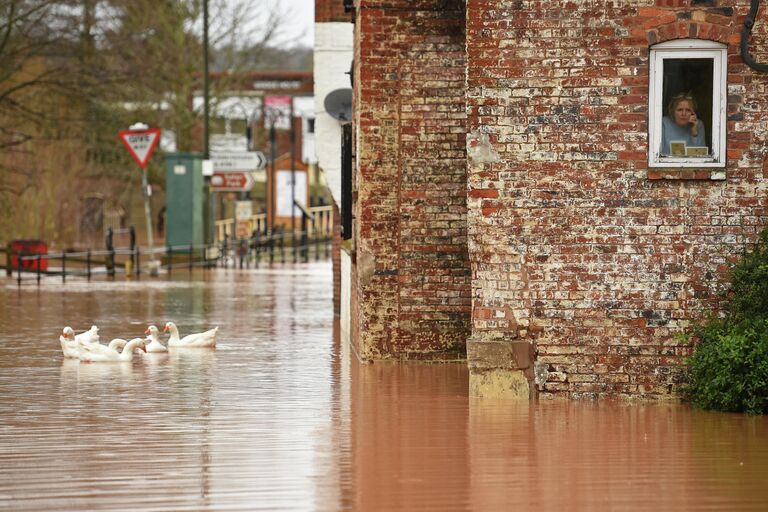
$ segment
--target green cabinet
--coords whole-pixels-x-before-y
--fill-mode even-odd
[[[204,237],[205,229],[204,224],[206,207],[204,189],[204,180],[202,172],[203,155],[194,153],[169,153],[165,155],[166,165],[166,245],[171,247],[189,245],[201,246],[205,241]]]

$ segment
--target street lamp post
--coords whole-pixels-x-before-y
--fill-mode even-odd
[[[203,18],[203,115],[203,165],[210,161],[210,88],[209,65],[209,0],[202,0]],[[214,196],[210,181],[210,176],[204,175],[204,184],[203,188],[204,200],[203,214],[204,216],[204,244],[207,245],[215,242],[214,229],[216,214],[216,208]]]

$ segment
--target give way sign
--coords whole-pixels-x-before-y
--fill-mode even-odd
[[[129,151],[131,155],[141,169],[145,168],[154,149],[160,139],[161,130],[158,128],[154,129],[132,130],[124,130],[119,132],[120,138]]]

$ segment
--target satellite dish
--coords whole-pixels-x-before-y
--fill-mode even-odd
[[[324,106],[326,112],[334,118],[340,121],[351,121],[352,117],[352,89],[348,88],[333,90],[325,97]]]

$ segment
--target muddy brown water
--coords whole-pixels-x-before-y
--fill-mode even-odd
[[[468,398],[467,368],[458,364],[358,364],[334,334],[330,265],[323,263],[296,267],[173,275],[171,280],[122,281],[44,280],[42,286],[0,280],[0,509],[13,511],[108,510],[153,511],[304,510],[768,510],[768,419],[691,410],[684,405],[565,402],[516,403]],[[183,350],[120,364],[82,364],[62,359],[57,336],[64,324],[83,331],[93,323],[100,325],[102,340],[140,335],[148,323],[162,324],[173,319],[184,332],[220,325],[217,350]]]

